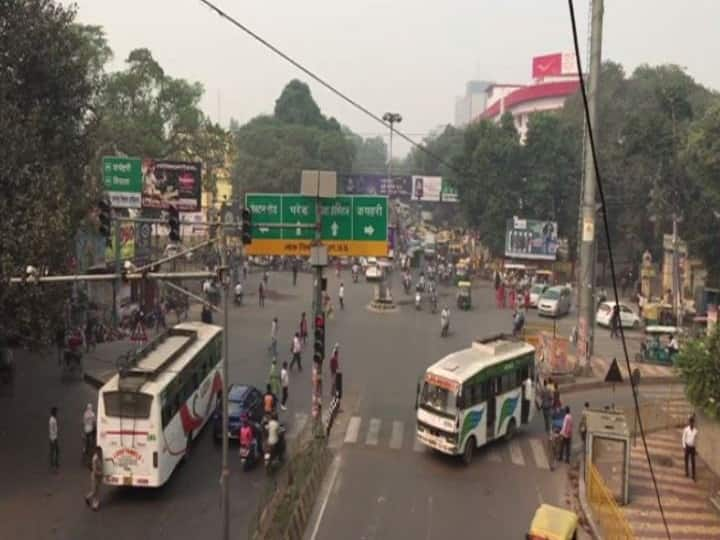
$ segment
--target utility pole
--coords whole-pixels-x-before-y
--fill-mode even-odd
[[[229,515],[229,482],[230,474],[228,462],[229,444],[228,436],[229,422],[228,394],[229,336],[229,313],[230,277],[227,270],[227,252],[225,227],[221,226],[218,229],[221,267],[219,273],[224,292],[223,297],[223,367],[223,384],[222,403],[223,407],[222,418],[222,428],[223,432],[222,445],[221,483],[222,489],[222,540],[229,540],[230,536]]]
[[[678,225],[682,220],[678,214],[674,213],[672,215],[673,224],[672,235],[672,245],[673,249],[672,262],[672,288],[673,304],[677,327],[682,326],[683,316],[683,304],[682,285],[680,277],[679,264],[679,244]]]
[[[399,113],[387,112],[381,117],[389,126],[390,130],[389,137],[388,170],[387,174],[389,183],[392,183],[392,169],[393,147],[393,140],[394,124],[402,122],[402,117]],[[387,294],[385,290],[385,286],[384,282],[385,278],[385,274],[383,273],[378,293],[380,299],[383,300],[387,298]],[[390,281],[389,286],[391,289],[392,282]],[[392,279],[392,273],[390,273],[390,280]],[[397,233],[397,226],[396,228],[396,235]]]
[[[113,219],[113,234],[114,242],[113,246],[114,254],[114,272],[119,276],[121,272],[121,226],[122,222],[118,219]],[[112,282],[112,302],[113,306],[112,317],[113,327],[117,329],[118,319],[118,314],[117,297],[121,283],[121,279],[119,277]]]
[[[585,150],[583,197],[581,212],[582,218],[582,228],[580,252],[580,266],[578,306],[578,357],[585,370],[590,371],[594,344],[595,292],[595,279],[596,253],[595,249],[596,193],[596,178],[593,154],[588,146]],[[602,20],[604,11],[603,0],[592,0],[592,9],[588,101],[588,113],[590,125],[586,125],[586,131],[592,127],[595,140],[597,140],[597,102],[602,52]],[[589,145],[590,141],[586,135],[584,145]]]

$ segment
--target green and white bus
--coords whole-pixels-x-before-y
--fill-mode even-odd
[[[452,455],[462,455],[465,463],[470,463],[475,449],[491,441],[504,437],[510,440],[520,425],[527,424],[532,420],[534,407],[535,347],[508,335],[502,334],[473,342],[469,348],[452,353],[430,366],[418,386],[416,399],[417,419],[417,438],[423,444],[441,452]]]

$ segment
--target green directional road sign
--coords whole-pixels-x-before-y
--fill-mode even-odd
[[[140,158],[120,157],[103,157],[102,177],[105,190],[108,194],[112,206],[126,208],[142,208],[142,170]]]
[[[277,194],[256,194],[246,194],[246,206],[251,210],[253,227],[252,242],[246,249],[247,255],[309,255],[311,242],[315,236],[315,228],[310,225],[316,224],[316,198],[310,196]],[[326,244],[331,255],[338,256],[387,256],[388,205],[386,196],[356,196],[343,196],[321,199],[321,239]],[[273,226],[263,227],[265,223]]]
[[[344,196],[331,199],[321,199],[322,221],[321,237],[325,240],[353,240],[353,224],[352,213],[353,197]]]
[[[263,224],[268,223],[276,224],[282,222],[282,195],[268,194],[248,194],[246,198],[246,206],[251,210],[253,227],[252,236],[255,239],[282,239],[282,229],[276,228],[263,227]]]
[[[282,202],[283,209],[282,216],[282,222],[287,226],[283,230],[283,239],[292,239],[296,240],[307,239],[314,239],[315,235],[315,229],[307,227],[293,227],[293,225],[303,225],[314,224],[316,220],[315,208],[316,204],[315,199],[311,197],[299,195],[282,195]]]
[[[379,196],[355,196],[353,199],[353,239],[359,241],[387,241],[388,214],[387,198]]]

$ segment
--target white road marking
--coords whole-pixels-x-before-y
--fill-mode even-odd
[[[512,463],[519,466],[525,466],[525,461],[519,443],[516,441],[511,441],[509,444],[509,449]]]
[[[381,419],[374,418],[370,420],[368,432],[366,437],[365,444],[371,446],[378,446],[380,428],[381,426]]]
[[[546,445],[544,441],[539,439],[534,438],[530,438],[529,441],[531,448],[534,460],[538,468],[545,469],[549,469],[549,465],[547,457],[545,450]]]
[[[305,426],[308,419],[308,413],[296,413],[294,421],[287,435],[288,439],[292,439],[296,438]]]
[[[346,443],[356,443],[358,439],[361,422],[361,417],[354,416],[349,421],[344,441]]]
[[[403,422],[399,421],[393,421],[391,438],[390,441],[390,448],[395,449],[399,449],[402,447],[403,439],[403,435],[404,427]]]
[[[333,491],[333,487],[335,483],[340,467],[340,457],[336,455],[331,465],[331,472],[330,481],[325,492],[322,497],[322,501],[313,529],[310,540],[315,540],[319,530],[320,524],[322,520],[330,495]]]

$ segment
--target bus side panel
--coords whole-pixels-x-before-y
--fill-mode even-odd
[[[495,433],[495,439],[506,434],[510,419],[515,419],[516,426],[520,426],[521,401],[522,397],[520,388],[516,388],[496,397],[496,413],[497,421]]]
[[[470,436],[474,436],[477,447],[482,446],[487,442],[487,424],[486,403],[482,402],[467,409],[461,414],[460,423],[460,431],[458,448],[458,452],[462,453],[465,447],[466,442]]]

